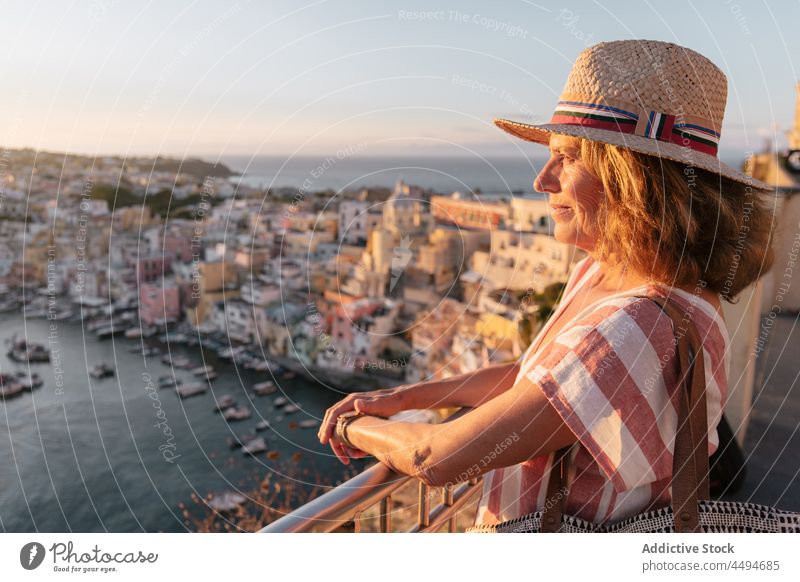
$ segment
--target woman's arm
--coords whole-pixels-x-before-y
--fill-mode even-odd
[[[519,369],[519,364],[515,361],[510,363],[498,364],[442,380],[435,380],[411,385],[405,395],[406,399],[407,409],[420,409],[462,407],[476,408],[482,404],[494,398],[512,387]]]
[[[470,479],[492,469],[513,465],[538,455],[552,452],[577,441],[577,437],[563,422],[538,385],[525,378],[483,405],[450,422],[437,425],[398,422],[367,416],[352,420],[347,428],[347,438],[359,449],[373,455],[395,471],[416,477],[432,486],[440,486]]]
[[[338,416],[345,412],[353,410],[380,416],[390,416],[402,410],[459,407],[475,408],[508,390],[513,385],[520,365],[516,362],[494,365],[447,379],[431,381],[371,392],[350,394],[327,410],[318,434],[321,443],[325,444],[329,442],[335,428]],[[331,445],[335,454],[345,463],[347,458],[338,442],[332,441]]]

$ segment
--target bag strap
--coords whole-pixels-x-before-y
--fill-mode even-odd
[[[704,361],[702,346],[697,329],[689,314],[666,298],[642,296],[655,302],[672,320],[679,366],[678,406],[678,423],[673,452],[672,505],[675,531],[679,533],[700,532],[698,500],[709,499],[709,486],[708,431]],[[556,452],[547,491],[547,499],[543,513],[540,532],[556,532],[560,530],[566,497],[563,493],[563,484],[566,480],[570,445]]]
[[[554,533],[560,530],[566,495],[562,488],[562,484],[567,481],[567,476],[569,457],[570,445],[559,450],[555,453],[551,470],[551,474],[548,484],[546,495],[545,506],[542,515],[540,531],[544,533]]]
[[[679,361],[679,400],[678,423],[673,453],[672,504],[676,532],[682,533],[700,531],[698,501],[709,498],[708,424],[707,419],[705,373],[702,346],[696,327],[688,314],[663,297],[651,298],[672,318]]]

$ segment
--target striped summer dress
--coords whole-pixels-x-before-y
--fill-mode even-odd
[[[730,360],[727,328],[714,307],[703,298],[679,289],[647,285],[610,296],[588,306],[564,327],[549,345],[538,345],[555,318],[599,268],[590,256],[575,266],[567,284],[562,303],[523,356],[517,382],[525,376],[538,385],[580,441],[572,448],[567,479],[566,512],[596,523],[612,523],[653,507],[667,506],[670,501],[669,494],[661,494],[672,475],[672,453],[677,424],[677,359],[674,355],[672,322],[653,301],[632,295],[651,296],[671,293],[670,298],[691,314],[703,343],[706,376],[709,431],[709,455],[718,445],[716,427],[725,403]],[[498,523],[543,509],[552,460],[553,454],[534,457],[516,465],[487,472],[474,525]]]

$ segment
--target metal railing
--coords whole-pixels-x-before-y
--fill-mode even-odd
[[[261,529],[260,533],[329,532],[340,529],[350,522],[354,522],[354,532],[361,532],[361,514],[379,503],[379,531],[383,533],[392,532],[392,493],[415,480],[419,487],[417,521],[407,532],[424,533],[435,532],[447,525],[450,532],[456,532],[456,519],[459,512],[481,488],[481,477],[463,483],[442,487],[441,502],[431,509],[431,488],[413,477],[398,474],[382,464],[378,463],[326,493]]]

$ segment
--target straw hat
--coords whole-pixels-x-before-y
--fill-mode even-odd
[[[499,128],[526,140],[548,145],[551,134],[572,136],[625,147],[638,152],[677,161],[721,175],[757,188],[771,187],[721,162],[717,153],[727,94],[727,80],[725,74],[707,58],[692,50],[672,43],[652,40],[624,40],[600,43],[583,50],[577,58],[549,123],[534,125],[498,118],[493,121]]]

